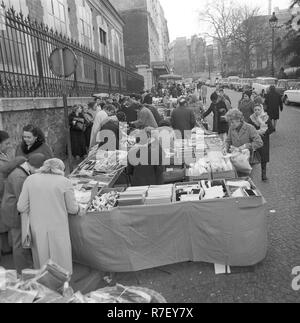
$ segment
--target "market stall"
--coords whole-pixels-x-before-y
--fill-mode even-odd
[[[161,197],[155,203],[155,197],[150,204],[145,203],[144,192],[131,192],[133,205],[119,207],[116,203],[118,197],[102,212],[88,212],[86,216],[70,218],[70,228],[73,250],[74,261],[95,269],[112,272],[133,272],[187,261],[217,263],[232,266],[249,266],[257,264],[265,258],[267,250],[267,228],[265,212],[265,201],[263,197],[250,180],[237,180],[233,181],[206,182],[179,184],[172,187],[173,196]],[[203,184],[207,187],[205,191],[207,198],[201,199]],[[220,193],[220,186],[224,193],[223,197],[212,198]],[[178,201],[178,197],[181,193],[184,197]],[[136,203],[142,199],[144,203]]]
[[[114,187],[115,180],[125,168],[124,161],[129,156],[127,151],[105,152],[95,149],[90,155],[74,172],[70,177],[74,183],[77,201],[88,210],[85,217],[70,217],[70,230],[75,262],[99,270],[113,272],[132,272],[188,261],[215,263],[233,266],[252,266],[263,260],[267,251],[267,233],[265,211],[265,200],[250,179],[239,179],[229,157],[223,155],[223,142],[218,135],[196,128],[190,139],[184,140],[175,139],[171,146],[165,148],[166,156],[170,158],[166,168],[171,175],[175,168],[183,170],[177,184],[170,180],[168,185],[156,186],[132,187],[128,186]],[[130,149],[135,144],[130,140]]]

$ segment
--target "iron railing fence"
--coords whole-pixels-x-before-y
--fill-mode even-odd
[[[13,98],[18,97],[58,97],[62,95],[63,88],[61,79],[55,76],[51,71],[49,67],[49,57],[52,51],[58,47],[69,47],[74,51],[78,58],[78,66],[75,74],[71,78],[67,79],[67,87],[69,96],[74,97],[78,96],[85,97],[101,92],[110,93],[118,92],[121,93],[138,92],[143,90],[144,86],[144,78],[140,75],[104,57],[84,46],[74,40],[51,29],[46,25],[16,12],[13,8],[5,9],[4,3],[2,3],[4,14],[3,18],[5,23],[1,25],[0,36],[0,96]]]

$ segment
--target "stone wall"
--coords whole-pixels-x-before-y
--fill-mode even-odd
[[[8,132],[12,139],[13,146],[15,149],[21,141],[22,137],[22,128],[30,123],[41,128],[46,136],[47,142],[53,150],[56,157],[64,158],[66,154],[66,141],[64,121],[64,112],[62,99],[58,98],[22,98],[18,99],[0,99],[0,129]],[[71,107],[76,104],[86,104],[92,101],[92,98],[68,98],[68,105]]]

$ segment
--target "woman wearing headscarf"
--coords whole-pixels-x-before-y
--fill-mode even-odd
[[[16,151],[16,156],[23,156],[27,158],[34,154],[35,154],[39,153],[44,155],[47,159],[53,158],[53,153],[51,149],[46,143],[45,135],[44,134],[41,129],[32,125],[28,125],[23,128],[23,138],[22,142],[18,147]]]
[[[274,131],[276,131],[277,123],[280,117],[280,110],[282,113],[283,109],[283,104],[282,99],[279,93],[276,92],[276,88],[272,85],[270,88],[269,92],[266,96],[265,104],[266,106],[266,111],[268,114],[271,120],[273,125]]]
[[[60,159],[52,159],[45,162],[43,167],[35,174],[25,180],[18,204],[18,211],[22,214],[28,214],[30,223],[33,243],[32,249],[34,265],[35,269],[39,269],[45,265],[50,259],[66,270],[72,273],[72,254],[68,218],[68,214],[74,215],[79,214],[80,208],[75,198],[74,190],[71,181],[64,176],[65,165]]]
[[[264,145],[262,148],[258,149],[258,153],[259,153],[261,158],[262,178],[263,182],[268,180],[267,175],[267,165],[270,161],[270,136],[274,131],[274,129],[271,121],[267,113],[266,114],[262,105],[256,105],[254,109],[254,113],[250,118],[250,124],[252,124],[256,129],[261,137],[263,141]]]
[[[86,125],[86,120],[83,113],[83,107],[79,105],[77,105],[73,107],[73,112],[70,114],[69,119],[70,130],[71,140],[72,155],[78,160],[79,160],[85,156],[87,152],[86,143],[86,139],[85,134],[87,123]]]
[[[13,159],[10,153],[11,149],[11,145],[9,136],[8,132],[0,131],[0,205],[1,205],[4,192],[5,185],[5,181],[8,175],[17,167],[21,165],[26,162],[26,158],[22,156],[15,159]],[[1,209],[0,212],[0,260],[1,258],[1,254],[6,254],[12,252],[8,242],[8,234],[9,228],[2,222],[1,217]]]
[[[250,91],[246,91],[243,95],[243,100],[240,101],[238,109],[241,111],[244,117],[245,122],[248,123],[249,123],[250,119],[250,117],[254,112],[254,107],[255,105],[251,98],[252,96],[252,92]]]

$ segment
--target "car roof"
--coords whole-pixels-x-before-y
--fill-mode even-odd
[[[277,78],[269,77],[259,77],[256,79],[262,80],[260,79],[269,80],[277,80]]]

